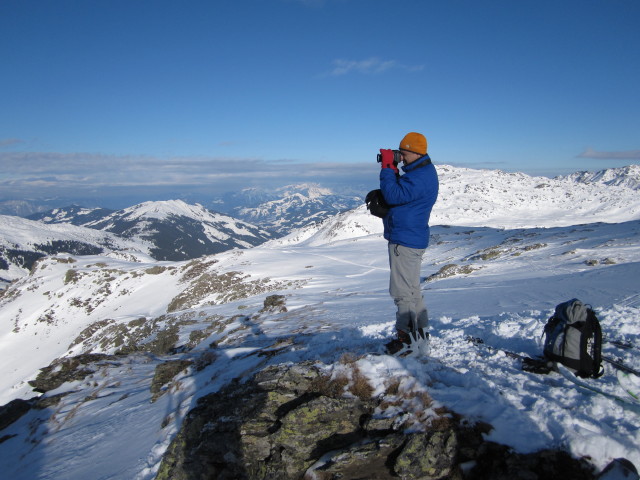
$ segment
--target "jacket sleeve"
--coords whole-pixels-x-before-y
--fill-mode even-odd
[[[410,175],[405,175],[398,177],[392,169],[381,169],[380,176],[380,187],[386,202],[392,205],[400,205],[408,203],[422,195],[420,185],[413,181]]]

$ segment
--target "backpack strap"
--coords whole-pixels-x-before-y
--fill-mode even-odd
[[[591,362],[590,369],[592,378],[600,378],[604,373],[604,368],[602,368],[602,357],[601,353],[602,341],[602,333],[600,324],[594,312],[591,308],[587,308],[587,316],[586,325],[589,329],[592,337],[591,351],[587,351],[591,357]]]

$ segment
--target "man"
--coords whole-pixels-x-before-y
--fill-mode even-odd
[[[383,219],[384,227],[384,238],[389,242],[388,246],[390,269],[390,286],[389,291],[397,307],[396,320],[396,329],[397,337],[386,345],[388,352],[394,354],[412,342],[411,333],[414,340],[420,337],[426,340],[427,336],[428,315],[420,289],[420,273],[422,257],[429,242],[429,221],[431,210],[437,199],[439,184],[436,170],[427,152],[427,141],[423,134],[410,132],[400,141],[399,150],[403,164],[401,176],[394,160],[394,150],[381,149],[380,189],[385,200],[391,207]]]

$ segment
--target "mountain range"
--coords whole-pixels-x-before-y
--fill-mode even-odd
[[[148,241],[140,239],[134,240],[121,237],[112,233],[68,224],[49,224],[13,216],[0,216],[0,285],[5,285],[9,282],[26,275],[33,267],[38,260],[49,255],[54,255],[62,252],[72,255],[104,255],[122,258],[146,260],[151,260],[150,252],[154,246]]]
[[[315,184],[302,184],[285,186],[272,192],[267,196],[261,195],[254,189],[243,190],[234,196],[235,203],[241,200],[232,210],[233,216],[275,232],[280,236],[311,223],[318,223],[332,216],[356,207],[362,204],[364,195],[335,194],[331,189],[321,187]]]
[[[29,220],[10,216],[0,216],[0,272],[5,271],[4,280],[11,280],[28,271],[38,259],[46,255],[63,252],[73,254],[105,254],[109,252],[125,252],[131,256],[149,256],[156,260],[176,260],[191,259],[235,248],[246,248],[260,244],[275,236],[271,233],[229,216],[209,211],[200,205],[189,205],[181,200],[148,202],[115,212],[105,209],[89,209],[75,206],[32,215]]]
[[[64,252],[75,254],[105,254],[109,252],[125,252],[131,256],[150,256],[157,260],[179,260],[196,258],[234,248],[246,248],[258,245],[270,239],[290,235],[299,238],[315,225],[343,218],[341,213],[362,205],[362,198],[355,195],[340,195],[317,185],[302,184],[268,192],[253,188],[227,195],[218,205],[234,212],[232,216],[211,211],[198,204],[191,205],[179,200],[148,202],[117,211],[102,208],[64,207],[29,215],[28,220],[10,216],[0,216],[0,281],[7,282],[26,274],[36,260],[46,255]],[[431,219],[431,224],[464,225],[472,226],[497,225],[505,227],[546,227],[567,225],[573,222],[614,222],[635,217],[640,211],[637,192],[640,187],[640,166],[631,166],[592,173],[582,172],[554,179],[490,170],[477,170],[439,165],[440,195]],[[31,233],[16,236],[16,231]]]
[[[182,199],[185,203],[194,204],[198,203],[213,211],[223,213],[258,225],[267,230],[277,231],[280,235],[300,226],[299,222],[286,225],[287,220],[283,220],[282,210],[294,211],[294,205],[301,210],[300,220],[304,223],[303,213],[310,213],[317,220],[358,206],[369,189],[374,189],[375,185],[330,186],[317,184],[288,185],[274,189],[266,189],[258,187],[246,188],[242,190],[208,195],[197,194],[190,192],[180,192],[166,198],[154,198],[154,200]],[[607,169],[594,172],[584,171],[561,177],[551,179],[546,177],[530,177],[521,173],[511,174],[496,170],[472,170],[478,172],[487,172],[491,174],[535,178],[538,184],[561,182],[565,179],[571,183],[590,184],[623,185],[637,190],[640,183],[640,165],[630,165],[625,167]],[[30,199],[0,198],[0,214],[27,217],[32,214],[50,211],[56,208],[66,208],[70,205],[82,205],[94,208],[108,205],[99,203],[108,201],[95,198],[38,198],[34,193],[34,197]],[[114,202],[128,206],[140,203],[123,196],[121,201]],[[283,216],[294,220],[292,214]],[[108,203],[114,203],[113,199]]]
[[[29,217],[47,223],[68,223],[94,229],[110,232],[124,238],[148,240],[154,245],[150,253],[156,260],[176,260],[196,258],[234,248],[246,248],[257,245],[273,237],[273,234],[253,225],[229,216],[208,210],[201,205],[190,205],[180,200],[148,202],[114,212],[103,209],[59,209]]]
[[[585,171],[579,172],[563,177],[563,178],[581,183],[590,184],[600,184],[616,186],[624,186],[636,190],[640,190],[640,165],[630,165],[624,167],[608,169],[593,172]]]

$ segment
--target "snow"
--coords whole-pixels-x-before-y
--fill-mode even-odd
[[[581,223],[606,222],[612,223],[640,218],[640,195],[633,188],[615,185],[603,189],[602,185],[576,182],[576,177],[562,177],[551,179],[544,177],[533,177],[518,173],[508,173],[492,170],[475,170],[443,165],[437,165],[440,187],[438,202],[431,219],[431,224],[501,227],[505,228],[566,226]],[[639,176],[637,168],[627,172],[631,177],[622,177],[631,181]]]
[[[434,210],[431,243],[424,256],[422,286],[430,317],[431,349],[429,356],[396,358],[384,354],[383,345],[393,333],[395,308],[388,294],[388,264],[380,221],[360,208],[252,249],[230,251],[206,258],[217,273],[240,272],[248,280],[266,279],[279,288],[224,303],[213,293],[197,305],[174,314],[196,318],[193,328],[199,318],[233,318],[222,330],[213,332],[188,354],[195,359],[217,342],[217,354],[210,365],[199,371],[191,369],[175,380],[164,395],[152,403],[149,387],[156,363],[177,357],[136,354],[103,364],[91,377],[58,389],[70,393],[46,411],[31,411],[1,433],[11,437],[0,443],[0,470],[11,479],[154,479],[163,454],[196,399],[237,378],[245,379],[267,364],[312,359],[330,365],[347,352],[359,357],[358,365],[378,394],[383,390],[385,379],[398,378],[407,392],[428,392],[436,404],[494,427],[486,437],[525,453],[547,448],[566,448],[573,456],[588,457],[599,470],[621,456],[640,466],[640,408],[576,386],[560,374],[538,375],[521,371],[520,360],[507,356],[499,348],[529,356],[540,355],[542,329],[557,304],[575,297],[593,306],[601,322],[605,338],[627,342],[635,347],[627,350],[605,342],[604,353],[640,370],[640,224],[637,195],[627,195],[625,187],[581,185],[554,207],[543,195],[518,208],[522,216],[482,215],[500,197],[505,206],[510,201],[495,187],[483,186],[484,172],[473,172],[469,183],[488,192],[475,207],[441,201]],[[57,357],[82,352],[83,344],[70,345],[80,332],[95,321],[108,319],[123,325],[138,318],[160,318],[173,298],[188,287],[179,274],[190,262],[137,263],[110,257],[74,257],[75,263],[69,265],[53,258],[41,263],[34,273],[15,282],[0,301],[0,355],[3,359],[3,374],[0,378],[0,403],[34,396],[26,382]],[[611,365],[604,363],[605,376],[588,382],[613,395],[626,396]],[[285,294],[287,312],[259,313],[268,294]],[[254,353],[288,339],[277,355],[261,356]],[[109,295],[99,293],[105,272],[109,272]],[[64,282],[69,269],[78,273],[79,282]],[[554,188],[566,188],[565,180],[544,180]],[[588,202],[594,188],[600,193],[598,207]],[[486,346],[472,344],[467,337],[482,337]],[[456,273],[447,277],[446,265],[460,266]],[[91,312],[77,305],[89,301],[96,303]],[[453,188],[442,193],[451,200],[456,195]],[[112,347],[93,350],[113,353]]]
[[[210,211],[199,204],[191,205],[181,200],[163,201],[145,202],[112,214],[106,218],[115,221],[120,218],[129,221],[137,220],[136,230],[148,233],[153,233],[149,230],[150,220],[170,221],[175,218],[182,217],[200,222],[206,237],[213,241],[225,241],[232,237],[221,230],[227,230],[233,233],[233,237],[245,236],[250,237],[255,237],[258,228],[226,215]],[[90,225],[100,225],[101,230],[113,228],[114,224],[104,225],[105,219],[87,224]],[[249,242],[239,242],[249,246]]]
[[[617,185],[624,186],[636,190],[640,190],[640,165],[628,165],[630,166],[603,170],[596,172],[589,172],[587,171],[579,172],[560,178],[586,183],[601,183],[607,185]]]
[[[68,224],[47,224],[14,216],[0,215],[0,247],[12,248],[16,245],[32,245],[37,243],[44,244],[52,240],[65,240],[81,242],[91,242],[96,244],[105,243],[111,243],[119,248],[147,252],[149,246],[141,242],[134,242],[117,236],[111,233],[98,230],[92,230]]]
[[[148,241],[127,239],[105,231],[93,230],[68,224],[47,224],[14,216],[0,215],[0,251],[15,249],[19,251],[24,250],[26,254],[35,247],[41,248],[54,242],[68,241],[104,249],[105,255],[124,256],[130,258],[137,258],[143,261],[150,258],[149,254],[151,245]],[[5,283],[2,279],[9,281],[23,277],[28,273],[28,269],[8,261],[8,270],[0,270],[0,288],[5,287]]]
[[[163,220],[172,215],[192,216],[195,218],[200,218],[204,219],[210,217],[212,214],[199,204],[195,205],[190,205],[183,201],[179,200],[170,200],[166,201],[162,201],[146,202],[123,210],[123,214],[127,219],[148,218]]]

